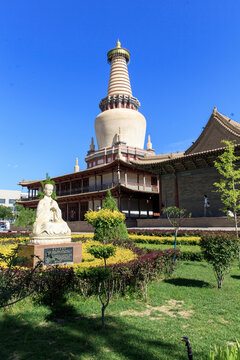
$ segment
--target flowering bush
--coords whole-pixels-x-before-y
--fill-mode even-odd
[[[165,236],[147,235],[140,235],[130,234],[129,237],[131,239],[136,243],[140,243],[159,244],[174,244],[175,238],[174,236]],[[194,236],[191,236],[187,237],[183,237],[178,239],[178,243],[184,244],[195,245],[199,244],[200,240],[200,237]]]
[[[88,212],[85,214],[85,218],[89,223],[95,227],[99,225],[110,227],[116,226],[117,225],[121,222],[125,220],[125,215],[122,213],[116,210],[110,211],[112,210],[106,209],[102,209],[98,211],[92,211]]]
[[[67,267],[80,268],[87,268],[99,266],[104,266],[104,261],[101,259],[95,259],[94,256],[88,253],[88,248],[96,245],[100,247],[101,243],[93,240],[88,240],[82,244],[82,262],[74,265],[70,265]],[[137,256],[132,250],[128,249],[118,246],[115,247],[116,251],[115,256],[111,256],[107,262],[113,264],[121,262],[128,262],[132,260],[137,258]],[[17,247],[15,243],[5,243],[7,244],[0,243],[0,252],[4,255],[9,255]],[[0,266],[6,266],[5,262],[0,260]],[[111,246],[111,244],[108,245]]]
[[[92,246],[101,245],[101,243],[93,240],[87,240],[86,242],[82,244],[82,262],[78,264],[71,265],[74,269],[83,268],[88,268],[99,267],[104,266],[104,260],[102,259],[97,259],[91,254],[88,251]],[[132,260],[137,258],[137,254],[132,251],[132,250],[117,246],[115,247],[116,251],[114,256],[110,256],[108,260],[108,264],[114,264],[122,262],[126,263]],[[111,244],[110,244],[106,246],[111,246]]]
[[[136,243],[158,244],[167,244],[171,245],[174,244],[174,240],[175,240],[174,236],[158,236],[153,234],[145,235],[129,234],[129,239]],[[196,236],[190,236],[188,237],[182,237],[178,238],[178,243],[184,245],[182,244],[191,245],[198,245],[200,242],[200,237]],[[79,240],[90,239],[94,237],[94,233],[87,233],[83,234],[75,234],[71,236],[74,241]]]

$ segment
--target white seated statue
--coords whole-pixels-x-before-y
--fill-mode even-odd
[[[71,231],[66,222],[62,218],[62,214],[60,209],[56,201],[52,199],[53,188],[53,184],[45,184],[44,189],[44,197],[39,202],[37,207],[36,220],[33,226],[32,238],[30,242],[33,243],[46,244],[71,242]]]

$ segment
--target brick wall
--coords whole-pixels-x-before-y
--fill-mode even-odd
[[[162,176],[162,202],[164,206],[164,207],[175,206],[175,176],[173,175],[166,175]]]
[[[219,193],[216,193],[213,183],[219,180],[219,176],[214,168],[207,168],[205,169],[199,169],[177,173],[179,208],[186,208],[190,213],[191,211],[193,217],[202,217],[204,214],[204,195],[207,195],[210,203],[209,216],[220,216],[224,215],[220,209],[223,207]],[[175,206],[175,179],[174,175],[164,175],[162,178],[162,201],[165,206]]]

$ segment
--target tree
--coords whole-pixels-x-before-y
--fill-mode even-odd
[[[23,205],[16,204],[17,216],[16,220],[14,224],[14,225],[18,227],[25,228],[29,227],[32,228],[36,218],[36,209],[32,209],[26,208],[25,209]]]
[[[103,204],[103,209],[108,209],[112,211],[117,210],[118,210],[117,204],[115,199],[112,197],[110,189],[108,189],[107,192],[107,194]]]
[[[240,161],[240,156],[236,156],[234,153],[234,149],[235,147],[234,142],[228,141],[223,140],[222,142],[226,145],[226,149],[218,158],[214,163],[214,165],[221,177],[220,181],[214,183],[217,192],[221,193],[221,200],[224,206],[223,210],[229,217],[229,211],[233,212],[233,218],[235,225],[235,231],[238,238],[238,213],[240,210],[240,169],[236,163]]]
[[[12,211],[10,207],[5,207],[7,206],[0,205],[0,219],[12,219],[13,217]]]
[[[238,230],[238,213],[240,210],[240,169],[237,164],[240,160],[240,156],[236,156],[234,153],[234,149],[235,147],[234,142],[223,140],[222,142],[226,145],[226,149],[218,158],[214,163],[214,165],[221,177],[219,182],[215,182],[214,185],[216,187],[216,191],[220,193],[222,203],[224,204],[223,210],[229,218],[233,220],[235,225],[235,230],[237,238],[239,237]],[[240,266],[240,247],[239,249],[239,268]],[[234,216],[230,217],[231,212]]]
[[[238,240],[235,236],[227,234],[215,233],[210,234],[206,234],[201,236],[200,244],[201,250],[203,254],[205,260],[213,266],[214,273],[218,284],[218,289],[221,289],[225,276],[229,273],[233,263],[236,258],[238,251]]]
[[[191,217],[191,213],[187,214],[187,210],[185,209],[180,209],[177,207],[173,206],[171,207],[165,208],[163,209],[163,213],[166,214],[168,219],[170,223],[173,227],[175,231],[175,237],[174,248],[176,248],[177,242],[177,236],[180,226],[182,225],[186,218],[190,218]]]
[[[114,289],[114,280],[110,279],[110,272],[107,266],[106,260],[110,257],[115,255],[116,251],[116,248],[112,246],[106,245],[102,246],[98,246],[92,245],[88,250],[88,252],[96,258],[99,259],[103,259],[104,261],[104,269],[99,268],[98,275],[100,270],[100,277],[97,277],[98,283],[98,296],[102,306],[102,329],[106,328],[105,327],[105,311],[112,297]]]

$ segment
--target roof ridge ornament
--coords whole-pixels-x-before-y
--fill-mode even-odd
[[[215,106],[212,113],[214,114],[212,115],[216,115],[217,111],[217,107]]]
[[[148,135],[147,149],[148,150],[152,150],[152,145],[150,135]]]
[[[91,138],[90,151],[95,151],[94,139],[92,136]]]
[[[76,158],[76,162],[74,168],[74,172],[79,172],[78,158],[77,156]]]

